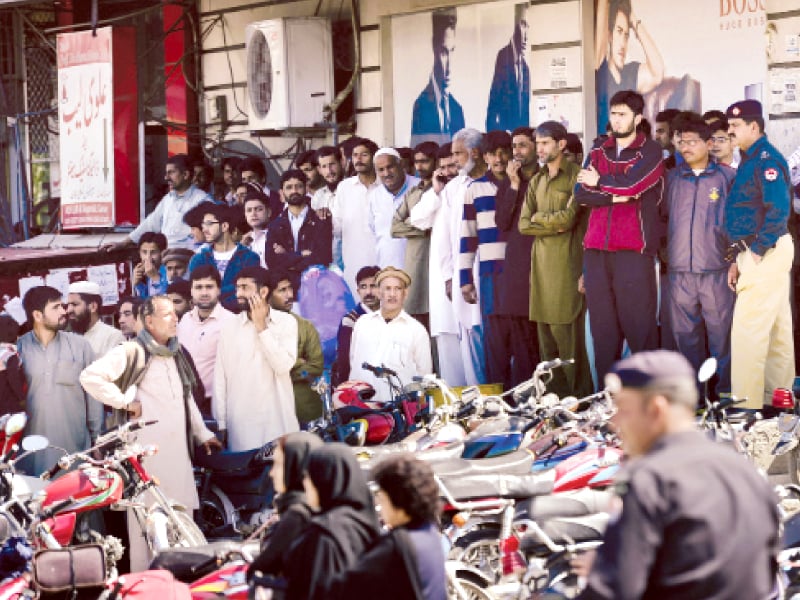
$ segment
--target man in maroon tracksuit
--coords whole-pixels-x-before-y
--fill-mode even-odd
[[[658,143],[636,132],[644,107],[643,96],[633,91],[624,90],[615,94],[610,101],[611,134],[607,140],[592,149],[580,174],[575,189],[575,201],[591,208],[587,232],[584,239],[584,279],[598,380],[602,381],[614,362],[620,358],[623,340],[627,340],[633,353],[658,347],[657,312],[657,295],[655,259],[663,226],[658,215],[664,186],[664,171],[661,148]]]

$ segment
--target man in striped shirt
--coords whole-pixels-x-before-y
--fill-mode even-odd
[[[459,283],[464,301],[471,304],[477,303],[479,297],[483,327],[484,349],[491,347],[490,339],[500,331],[502,316],[495,313],[497,277],[501,271],[505,256],[505,244],[502,240],[495,221],[495,198],[499,183],[506,178],[506,168],[511,155],[511,137],[506,131],[491,131],[484,136],[481,149],[488,168],[484,175],[470,183],[464,196],[458,259]],[[510,360],[508,354],[486,352],[487,377],[489,382],[503,382],[504,364]],[[473,274],[476,256],[478,260],[479,291],[476,287]]]

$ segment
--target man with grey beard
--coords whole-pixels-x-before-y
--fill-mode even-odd
[[[486,382],[480,311],[479,305],[466,302],[457,285],[453,294],[453,283],[459,251],[464,195],[474,180],[483,176],[487,168],[481,149],[483,134],[475,129],[465,128],[455,134],[452,144],[452,154],[460,168],[460,174],[448,182],[442,181],[443,170],[439,169],[434,175],[432,187],[410,212],[409,222],[418,229],[432,229],[429,280],[431,333],[436,339],[440,375],[452,385],[470,385]]]

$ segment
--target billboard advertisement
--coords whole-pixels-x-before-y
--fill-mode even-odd
[[[114,226],[114,131],[112,47],[112,28],[98,28],[95,35],[90,31],[61,34],[57,37],[58,98],[58,120],[60,153],[62,226],[65,230],[82,228],[109,227]]]
[[[747,98],[764,101],[763,83],[766,79],[767,20],[764,0],[628,0],[595,0],[595,36],[594,45],[597,123],[599,132],[604,132],[608,117],[608,100],[620,89],[635,89],[644,95],[646,103],[645,117],[653,123],[656,113],[669,108],[702,112],[712,109],[724,110],[733,102]]]
[[[530,123],[531,100],[530,37],[534,30],[529,21],[529,3],[500,1],[393,17],[391,22],[394,102],[394,143],[414,145],[426,139],[442,143],[450,140],[453,133],[466,126],[483,130],[510,129]]]

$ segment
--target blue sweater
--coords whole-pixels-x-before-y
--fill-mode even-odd
[[[226,268],[222,281],[220,300],[224,308],[237,313],[240,312],[235,294],[235,278],[243,268],[250,266],[260,266],[260,260],[258,255],[240,244],[237,244],[233,255]],[[193,257],[189,264],[189,272],[201,265],[209,265],[217,267],[212,246],[204,248]]]

